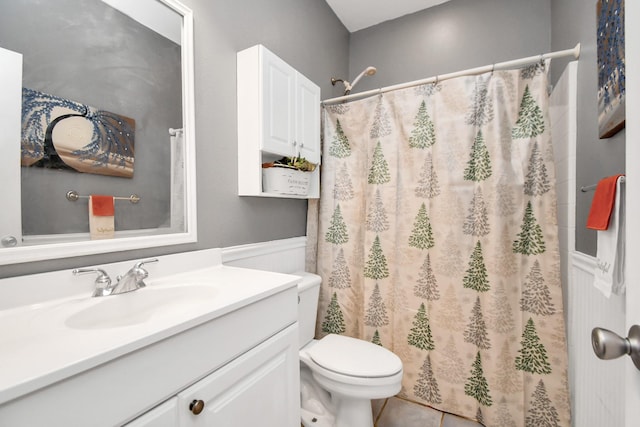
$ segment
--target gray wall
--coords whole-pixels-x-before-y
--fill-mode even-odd
[[[78,233],[88,232],[87,200],[70,203],[65,197],[66,191],[74,189],[80,194],[109,194],[124,196],[136,193],[144,198],[137,206],[126,202],[116,202],[116,229],[123,230],[168,226],[170,209],[170,150],[168,128],[182,128],[180,47],[98,0],[58,0],[54,2],[42,2],[38,0],[22,0],[18,2],[5,2],[0,13],[0,46],[23,54],[23,86],[132,118],[136,121],[134,175],[132,179],[92,174],[82,174],[69,170],[55,170],[32,167],[22,168],[22,208],[23,235]]]
[[[235,55],[237,51],[258,43],[265,45],[320,86],[323,99],[340,95],[343,89],[330,86],[329,77],[352,78],[369,64],[378,67],[378,73],[361,81],[354,92],[555,50],[569,48],[581,41],[583,48],[579,66],[578,167],[578,186],[594,184],[600,177],[616,173],[624,168],[624,131],[607,142],[598,140],[596,127],[595,20],[595,2],[579,0],[552,1],[548,0],[455,0],[440,6],[354,33],[351,37],[324,2],[316,0],[245,0],[241,3],[225,0],[184,0],[195,13],[196,130],[198,166],[198,196],[199,242],[195,244],[0,267],[1,277],[192,250],[272,240],[305,234],[306,202],[298,200],[243,198],[237,196],[237,172],[235,92]],[[595,236],[580,227],[585,222],[591,195],[578,194],[578,249],[591,254],[595,253]],[[552,65],[552,78],[557,80],[565,64],[556,59]]]
[[[192,244],[58,260],[20,264],[0,267],[0,277],[5,277],[164,254],[215,247],[222,247],[305,235],[307,202],[302,200],[237,197],[236,65],[236,52],[259,43],[263,44],[321,87],[323,99],[340,94],[329,84],[332,75],[346,75],[348,67],[349,34],[325,2],[318,0],[244,0],[240,2],[228,0],[182,0],[194,12],[197,163],[198,211],[198,244]]]
[[[378,70],[374,76],[363,78],[353,92],[416,80],[513,59],[548,52],[550,47],[550,0],[454,0],[435,7],[353,33],[351,38],[349,78],[353,78],[368,65],[376,66]]]
[[[580,187],[596,184],[601,178],[619,173],[625,173],[625,131],[623,130],[609,139],[598,139],[597,114],[596,11],[596,1],[564,0],[561,1],[552,1],[551,25],[552,49],[557,50],[571,47],[577,43],[581,42],[581,53],[578,66],[577,156],[576,181],[576,249],[581,252],[596,256],[596,232],[585,228],[586,222],[594,192],[582,193]],[[552,67],[553,82],[560,77],[565,61],[557,60],[557,66]]]

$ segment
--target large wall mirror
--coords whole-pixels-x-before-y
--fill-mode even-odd
[[[185,243],[196,241],[195,164],[192,12],[176,0],[22,0],[2,3],[0,7],[0,155],[0,178],[3,203],[0,215],[0,265]],[[104,196],[116,198],[104,213]]]

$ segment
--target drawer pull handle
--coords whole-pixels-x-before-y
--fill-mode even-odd
[[[194,400],[190,403],[189,408],[194,415],[197,415],[201,413],[204,408],[205,404],[204,401],[200,400]]]

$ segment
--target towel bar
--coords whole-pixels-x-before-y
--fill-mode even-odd
[[[593,184],[595,185],[583,186],[581,187],[580,191],[583,192],[587,192],[595,190],[597,186],[597,184]],[[623,176],[620,177],[620,182],[625,182],[625,177]]]
[[[137,204],[142,198],[136,194],[132,194],[128,197],[124,197],[114,196],[114,200],[127,200],[133,204]],[[77,191],[71,190],[66,193],[67,200],[72,201],[76,201],[81,198],[88,198],[91,196],[83,196],[79,195]]]

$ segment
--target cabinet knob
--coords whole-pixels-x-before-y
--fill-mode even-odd
[[[204,408],[205,404],[204,401],[200,400],[194,400],[190,403],[189,408],[194,415],[197,415],[201,413]]]
[[[4,247],[15,247],[17,244],[17,240],[14,236],[8,235],[9,236],[5,236],[0,239],[0,244]]]

